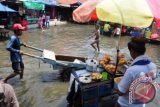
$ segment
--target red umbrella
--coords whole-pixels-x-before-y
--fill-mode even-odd
[[[82,23],[90,21],[95,9],[96,9],[96,6],[99,2],[100,1],[102,0],[89,0],[87,1],[80,6],[75,10],[74,11],[72,15],[73,15],[73,20],[77,21],[78,22],[82,22]]]

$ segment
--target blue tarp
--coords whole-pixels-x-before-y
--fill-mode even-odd
[[[57,4],[56,0],[34,0],[37,2],[44,3],[42,4],[50,5],[54,6],[57,5]]]
[[[0,12],[18,12],[8,7],[3,5],[3,4],[0,3]]]

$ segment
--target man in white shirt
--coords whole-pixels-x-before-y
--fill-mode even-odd
[[[145,45],[145,40],[139,37],[134,37],[128,44],[128,48],[130,52],[131,57],[134,59],[130,66],[125,73],[123,77],[123,78],[118,85],[118,89],[117,91],[119,95],[118,101],[116,107],[144,107],[144,104],[130,104],[129,101],[129,89],[131,85],[132,82],[138,78],[142,76],[143,73],[145,75],[152,72],[153,71],[157,71],[156,65],[152,62],[151,61],[146,55],[144,55],[146,50]],[[156,77],[151,77],[154,78]]]

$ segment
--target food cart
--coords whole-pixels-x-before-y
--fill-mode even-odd
[[[67,96],[68,106],[71,107],[105,107],[106,103],[109,107],[113,107],[113,106],[117,100],[118,96],[114,91],[115,83],[114,78],[118,77],[123,76],[124,71],[126,70],[124,64],[127,64],[127,60],[124,57],[124,55],[119,55],[119,65],[123,66],[123,70],[118,68],[115,72],[116,67],[114,63],[112,63],[112,59],[109,55],[105,55],[104,57],[100,59],[98,65],[97,64],[98,69],[102,69],[101,70],[95,71],[94,66],[91,65],[93,64],[87,64],[86,58],[80,57],[71,56],[57,55],[52,51],[36,48],[32,46],[28,46],[26,47],[42,52],[42,56],[30,55],[32,54],[25,53],[23,54],[32,57],[37,58],[41,60],[45,63],[52,64],[54,69],[58,67],[63,67],[65,66],[77,68],[72,71],[70,75],[70,80],[69,91]],[[75,58],[76,59],[81,62],[78,63],[74,62]],[[91,59],[90,61],[95,65],[95,61]],[[117,83],[121,80],[116,80],[116,84]],[[122,71],[121,73],[119,72]]]
[[[111,58],[109,55],[105,55],[104,57],[99,60],[99,66],[103,68],[103,70],[99,71],[92,71],[85,69],[77,70],[71,73],[70,80],[69,93],[68,91],[67,99],[69,107],[106,107],[106,103],[108,107],[113,107],[117,100],[118,96],[115,92],[114,89],[119,81],[120,81],[120,77],[123,76],[123,73],[126,69],[127,68],[123,65],[128,63],[127,62],[126,60],[125,60],[123,55],[120,55],[119,58],[119,65],[124,67],[123,68],[122,70],[122,67],[118,67],[117,72],[115,72],[115,64],[111,63]],[[115,81],[115,77],[116,79],[116,84]],[[121,73],[119,72],[122,71]],[[118,80],[117,78],[118,76]]]

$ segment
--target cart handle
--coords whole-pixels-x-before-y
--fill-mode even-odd
[[[33,55],[28,53],[24,53],[22,54],[28,56],[39,59],[44,60],[43,57],[37,56],[38,55]]]
[[[43,49],[37,48],[29,45],[25,45],[25,47],[26,47],[36,50],[43,52]]]

